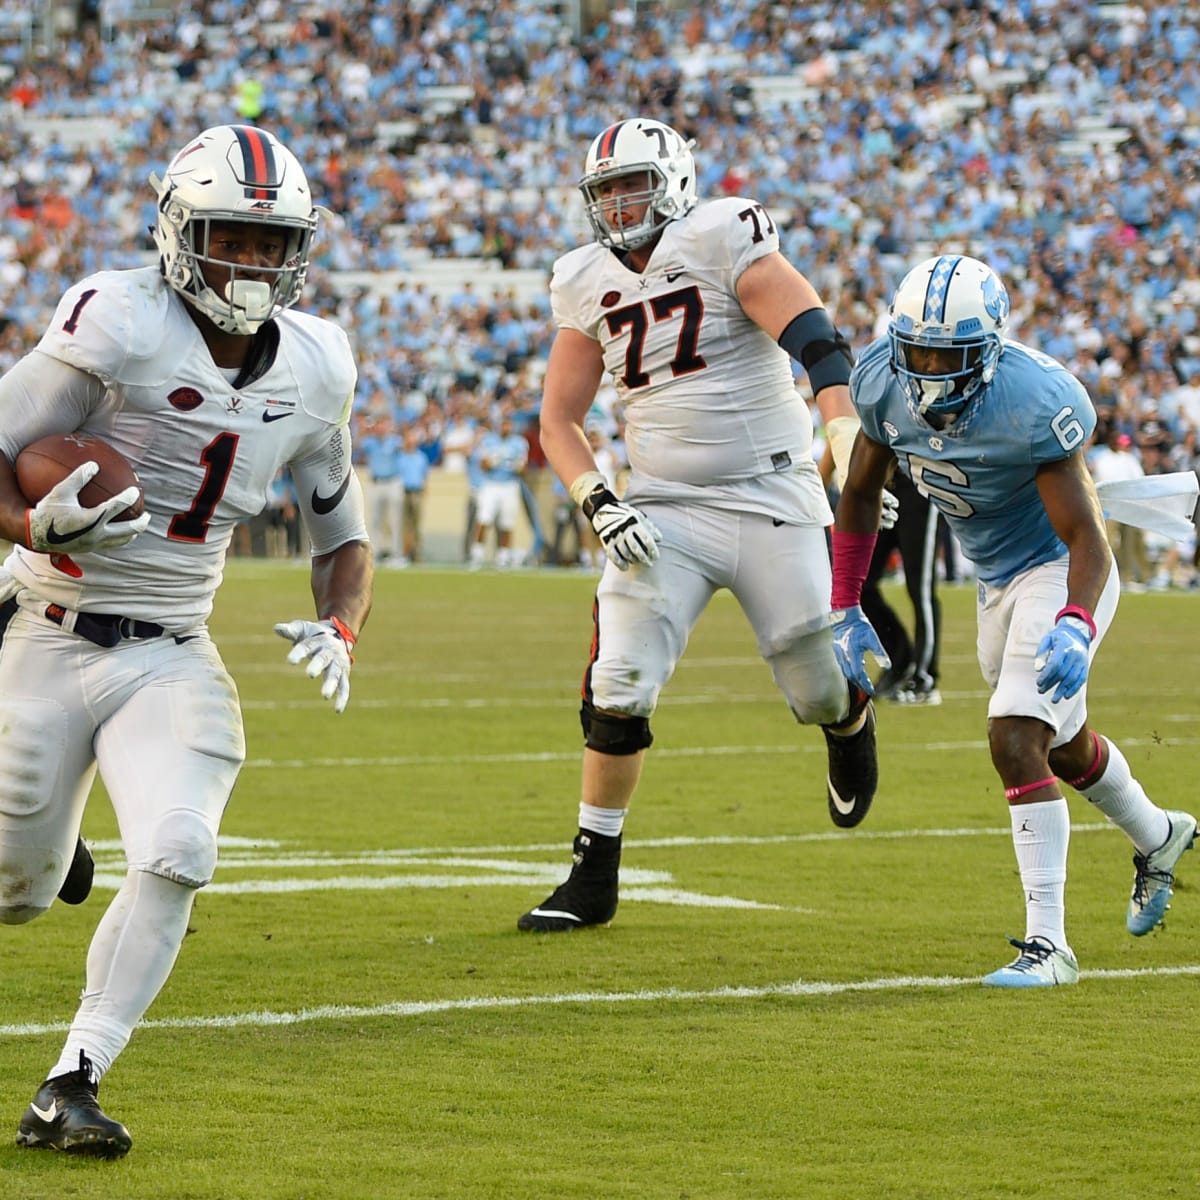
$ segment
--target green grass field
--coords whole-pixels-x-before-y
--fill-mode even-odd
[[[654,720],[656,742],[627,825],[621,908],[612,927],[557,936],[519,935],[514,920],[565,876],[575,826],[579,764],[578,685],[588,644],[593,579],[575,574],[381,573],[345,716],[335,717],[271,631],[272,622],[309,612],[306,570],[234,559],[213,625],[246,706],[249,758],[224,823],[221,867],[201,896],[176,972],[100,1090],[105,1110],[131,1128],[134,1151],[116,1164],[20,1150],[11,1142],[22,1110],[55,1057],[82,983],[85,945],[122,868],[111,811],[103,792],[93,797],[84,832],[97,841],[98,891],[80,910],[59,905],[32,926],[1,930],[0,1196],[4,1200],[360,1200],[364,1198],[775,1198],[1194,1197],[1200,1194],[1200,1053],[1193,1028],[1200,988],[1200,867],[1186,858],[1165,929],[1138,941],[1123,929],[1132,871],[1129,844],[1074,795],[1067,926],[1084,974],[1078,987],[1024,995],[982,989],[978,978],[1013,956],[1004,936],[1024,934],[1023,908],[1003,798],[985,749],[985,694],[974,660],[973,589],[947,589],[941,708],[880,707],[881,793],[860,830],[835,831],[825,811],[823,738],[791,721],[735,603],[723,594],[705,616]],[[1169,594],[1127,596],[1092,676],[1092,723],[1120,744],[1148,791],[1167,807],[1197,808],[1196,599]]]

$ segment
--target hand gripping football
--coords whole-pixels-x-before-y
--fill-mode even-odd
[[[18,455],[15,466],[18,485],[31,505],[36,505],[52,488],[83,463],[93,461],[99,463],[100,471],[80,492],[79,501],[83,507],[95,507],[131,486],[138,487],[138,499],[116,520],[121,521],[133,519],[143,513],[144,497],[140,480],[131,463],[116,449],[92,435],[76,432],[68,434],[46,436],[29,445]]]

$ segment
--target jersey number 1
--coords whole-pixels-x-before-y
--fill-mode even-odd
[[[231,433],[221,433],[205,447],[200,459],[205,467],[205,477],[187,512],[174,514],[168,528],[168,538],[200,544],[205,541],[213,513],[226,488],[236,454],[239,436]]]

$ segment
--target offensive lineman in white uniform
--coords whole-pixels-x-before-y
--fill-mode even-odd
[[[98,766],[117,814],[128,863],[127,879],[102,918],[89,948],[85,990],[60,1056],[20,1122],[17,1143],[113,1159],[128,1152],[131,1136],[99,1109],[95,1089],[174,967],[196,891],[214,874],[219,822],[246,754],[238,695],[206,627],[234,526],[261,510],[278,468],[287,463],[296,482],[312,547],[312,588],[318,617],[275,626],[339,713],[349,700],[350,651],[370,608],[373,568],[347,430],[356,369],[345,333],[325,320],[287,310],[299,299],[318,218],[301,165],[272,135],[253,127],[225,126],[203,131],[176,155],[156,188],[159,267],[97,273],[67,291],[39,345],[0,381],[0,535],[16,543],[0,575],[6,627],[0,659],[0,922],[20,925],[47,911],[57,892],[77,903],[91,886],[91,860],[77,835]],[[76,497],[95,469],[85,463],[32,508],[18,490],[12,465],[22,447],[49,433],[83,430],[115,446],[135,465],[145,492],[145,515],[117,523],[136,493],[123,493],[94,508],[81,508]]]
[[[540,433],[548,460],[598,533],[609,559],[597,593],[592,658],[585,674],[581,715],[585,739],[580,817],[571,876],[552,895],[517,921],[522,930],[553,932],[609,922],[615,913],[622,826],[651,738],[649,719],[703,609],[720,587],[733,591],[756,632],[758,647],[798,722],[823,726],[829,748],[828,804],[834,822],[847,827],[862,821],[877,785],[874,712],[868,693],[849,686],[838,666],[830,631],[831,572],[824,530],[833,519],[811,451],[812,419],[794,384],[789,355],[804,364],[829,434],[840,481],[858,428],[847,386],[853,358],[810,283],[780,254],[777,230],[762,204],[733,196],[698,205],[691,144],[658,120],[634,119],[616,123],[592,141],[580,186],[597,241],[566,254],[555,265],[550,294],[558,332],[547,364]],[[616,499],[599,473],[583,424],[605,370],[612,375],[625,410],[627,450],[632,472],[623,501]]]

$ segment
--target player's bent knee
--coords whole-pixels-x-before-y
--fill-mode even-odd
[[[837,665],[830,646],[820,639],[805,637],[786,650],[766,658],[774,679],[798,722],[803,724],[831,725],[844,718],[849,704],[849,694],[846,681]]]
[[[218,850],[215,830],[201,813],[191,810],[177,809],[164,814],[154,832],[150,859],[141,869],[189,887],[197,888],[205,886],[211,879],[216,867]]]
[[[19,925],[28,923],[47,911],[46,907],[30,904],[0,904],[0,924],[7,925]]]
[[[653,740],[648,719],[643,717],[625,716],[598,711],[591,703],[585,700],[581,706],[580,717],[587,747],[599,753],[616,756],[625,756],[637,753],[649,747]]]

